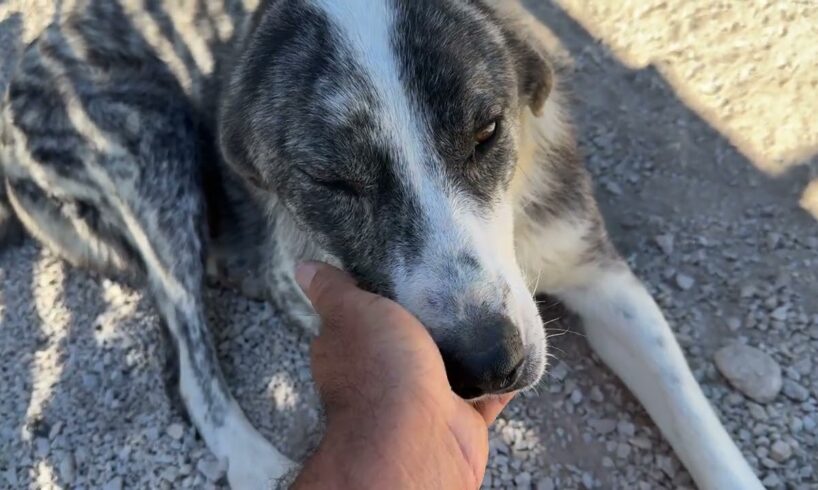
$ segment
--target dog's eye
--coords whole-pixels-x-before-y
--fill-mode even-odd
[[[340,193],[353,197],[361,197],[364,191],[363,186],[359,183],[341,180],[323,180],[321,181],[316,181],[316,183],[333,192]]]
[[[494,120],[483,127],[476,132],[474,137],[475,141],[476,148],[484,147],[490,144],[494,139],[497,133],[498,128],[499,124],[499,120]]]
[[[365,189],[365,185],[358,182],[339,179],[320,178],[315,176],[308,172],[301,169],[298,169],[300,173],[307,177],[311,182],[313,184],[321,187],[334,193],[344,194],[351,197],[361,197]]]

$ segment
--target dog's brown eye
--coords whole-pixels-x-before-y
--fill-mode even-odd
[[[487,144],[493,139],[497,131],[498,121],[493,121],[482,128],[475,133],[475,142],[478,146]]]

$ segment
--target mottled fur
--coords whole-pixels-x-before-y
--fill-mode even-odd
[[[223,379],[204,318],[202,288],[206,277],[275,304],[290,320],[314,329],[312,312],[291,276],[296,260],[322,259],[344,267],[369,289],[396,299],[424,321],[441,349],[453,387],[467,398],[528,387],[539,380],[545,366],[545,338],[531,292],[554,294],[582,316],[592,345],[639,397],[702,488],[761,488],[703,397],[661,312],[610,244],[564,115],[559,84],[518,6],[505,0],[269,0],[236,25],[237,33],[211,77],[193,71],[198,51],[190,51],[157,1],[78,0],[26,50],[5,97],[0,137],[4,192],[0,194],[0,240],[11,241],[20,228],[9,207],[32,235],[75,265],[144,284],[172,334],[179,359],[181,392],[188,412],[211,450],[228,464],[228,479],[235,488],[256,488],[290,479],[293,465],[250,426]],[[474,133],[491,122],[498,128],[488,144],[474,144]]]

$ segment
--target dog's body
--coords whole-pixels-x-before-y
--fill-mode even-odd
[[[0,135],[6,196],[0,196],[0,239],[8,239],[14,228],[8,204],[30,233],[73,264],[141,282],[150,291],[174,339],[179,359],[181,392],[189,414],[211,450],[228,464],[228,478],[233,488],[260,488],[274,480],[283,484],[294,466],[251,427],[225,385],[205,323],[201,290],[207,277],[273,303],[291,320],[314,329],[311,310],[291,277],[297,260],[322,259],[344,267],[370,289],[395,299],[424,321],[441,348],[453,388],[467,399],[527,387],[539,381],[545,367],[545,338],[532,293],[546,293],[561,299],[582,317],[590,344],[641,400],[702,489],[745,489],[762,487],[708,405],[658,307],[610,244],[562,111],[559,88],[521,9],[506,0],[268,0],[241,27],[223,72],[206,88],[195,91],[174,56],[160,53],[163,16],[140,2],[82,0],[28,48],[7,93]]]

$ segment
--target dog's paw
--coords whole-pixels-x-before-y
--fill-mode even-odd
[[[268,443],[264,441],[252,444],[253,447],[246,447],[239,453],[230,458],[228,462],[227,479],[232,490],[275,490],[289,488],[297,474],[297,465]]]

